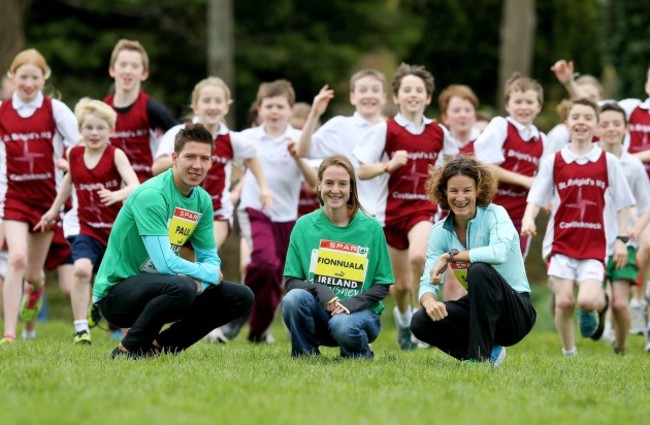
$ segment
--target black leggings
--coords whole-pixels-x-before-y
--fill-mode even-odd
[[[122,328],[130,328],[122,342],[127,351],[148,350],[155,339],[163,350],[178,352],[187,348],[202,338],[212,330],[250,312],[255,297],[249,287],[224,281],[217,286],[211,285],[201,294],[197,294],[197,286],[194,280],[185,276],[159,274],[155,273],[144,273],[125,279],[110,289],[108,295],[97,302],[99,309],[108,322]],[[163,325],[174,322],[171,326],[161,332]]]

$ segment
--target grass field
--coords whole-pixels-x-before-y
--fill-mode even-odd
[[[241,338],[225,345],[212,345],[203,341],[181,355],[138,361],[109,359],[109,352],[115,345],[104,331],[94,330],[92,347],[72,346],[72,325],[59,318],[39,325],[37,340],[29,343],[18,341],[12,345],[0,347],[0,424],[393,424],[643,424],[650,418],[650,354],[644,353],[642,336],[630,337],[627,356],[614,356],[610,347],[601,342],[578,340],[579,357],[572,359],[562,358],[560,344],[548,312],[545,290],[540,289],[534,298],[540,316],[536,328],[522,343],[509,349],[505,363],[498,370],[479,364],[462,364],[435,350],[399,351],[394,340],[395,328],[389,310],[383,315],[384,330],[373,346],[375,361],[340,361],[336,349],[324,349],[322,358],[291,360],[287,335],[278,321],[273,325],[277,343],[270,346],[252,346]]]

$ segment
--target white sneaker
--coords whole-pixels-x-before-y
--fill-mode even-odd
[[[213,343],[217,343],[226,344],[228,341],[227,337],[224,334],[220,328],[216,328],[213,330],[205,337],[208,342]]]
[[[614,329],[610,328],[607,328],[604,332],[601,338],[601,341],[605,342],[607,344],[613,344],[615,341],[615,333]]]
[[[648,341],[645,346],[644,350],[646,351],[644,352],[650,353],[650,341]]]
[[[630,312],[630,333],[636,335],[643,334],[647,324],[647,304],[639,302],[630,302],[629,308]]]

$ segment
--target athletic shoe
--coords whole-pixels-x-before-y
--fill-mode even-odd
[[[42,306],[43,301],[42,296],[43,292],[45,288],[45,285],[41,285],[39,289],[35,291],[29,286],[26,287],[21,305],[20,316],[22,320],[27,321],[35,320]]]
[[[275,339],[273,335],[272,335],[270,331],[267,331],[261,334],[249,333],[249,334],[247,338],[248,341],[257,344],[273,344],[275,343]]]
[[[92,343],[90,333],[86,330],[75,333],[74,338],[74,344],[77,345],[89,345]]]
[[[229,341],[228,340],[221,329],[222,328],[216,328],[206,335],[206,340],[211,343],[218,343],[225,344]]]
[[[633,334],[642,335],[646,327],[647,323],[647,304],[642,302],[633,302],[631,301],[629,306],[630,314],[630,333]]]
[[[101,313],[99,310],[98,306],[95,304],[91,304],[88,314],[87,319],[88,324],[91,329],[97,326],[98,326],[102,319]]]
[[[615,341],[615,333],[614,329],[610,327],[611,328],[606,328],[601,338],[601,341],[605,342],[607,344],[613,344]]]
[[[602,336],[604,331],[605,323],[605,316],[609,306],[609,298],[607,294],[605,294],[605,305],[603,309],[598,313],[598,324],[596,329],[590,337],[593,340],[598,341]]]
[[[15,339],[16,338],[10,335],[4,335],[0,341],[0,345],[9,345],[13,343]]]
[[[31,341],[36,339],[36,333],[35,329],[29,330],[23,329],[22,332],[22,339],[25,341]]]
[[[614,347],[613,352],[616,355],[621,355],[619,356],[625,355],[625,350],[624,346],[623,348]]]
[[[114,341],[119,342],[123,339],[124,336],[120,328],[117,328],[112,331],[110,335],[110,340]]]
[[[646,351],[644,352],[650,353],[650,341],[648,341],[645,346],[644,350]]]
[[[598,322],[597,320],[598,316],[595,312],[591,312],[579,311],[579,327],[581,335],[585,338],[591,337],[596,331],[598,327]]]
[[[572,350],[568,351],[567,351],[563,348],[562,347],[562,352],[563,356],[569,358],[576,357],[578,354],[577,348],[574,347]]]
[[[126,351],[120,350],[119,346],[112,351],[110,355],[112,359],[126,358],[127,359],[133,359],[135,360],[145,358],[151,358],[159,356],[161,354],[161,350],[157,348],[152,346],[147,349],[142,349],[134,351]]]
[[[417,343],[413,340],[415,340],[409,327],[404,327],[400,326],[400,322],[398,318],[399,312],[398,308],[394,307],[393,313],[395,322],[397,329],[397,342],[401,350],[407,351],[413,350],[417,348]]]
[[[489,362],[492,367],[498,367],[502,364],[505,359],[506,355],[506,348],[499,345],[494,345],[490,355]]]

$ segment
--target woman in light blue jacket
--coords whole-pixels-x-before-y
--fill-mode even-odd
[[[528,334],[535,322],[536,314],[530,300],[530,290],[519,245],[519,236],[505,209],[490,202],[496,190],[496,179],[485,166],[473,158],[461,156],[446,163],[442,168],[432,169],[426,188],[431,199],[450,211],[449,215],[433,227],[428,240],[425,269],[420,281],[419,299],[422,307],[414,316],[411,323],[411,330],[416,337],[460,360],[487,361],[495,367],[503,362],[506,352],[504,347],[516,344]],[[448,264],[468,291],[466,295],[455,301],[439,301],[439,285],[443,283]]]

